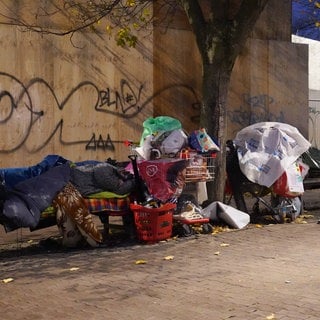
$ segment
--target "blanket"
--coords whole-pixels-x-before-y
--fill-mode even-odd
[[[56,166],[37,176],[17,183],[12,189],[8,190],[5,201],[3,205],[3,209],[0,213],[0,220],[7,232],[23,227],[35,228],[39,222],[41,212],[51,205],[52,201],[59,191],[62,190],[70,179],[70,163],[67,163]]]
[[[43,173],[56,166],[67,163],[68,160],[58,155],[47,155],[42,161],[33,166],[13,168],[4,168],[0,169],[0,174],[1,178],[4,182],[7,187],[14,187],[18,183],[23,181],[37,176]]]

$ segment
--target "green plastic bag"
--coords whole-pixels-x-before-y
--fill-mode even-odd
[[[178,120],[174,118],[167,116],[159,116],[154,118],[150,117],[146,119],[143,123],[143,132],[140,141],[140,146],[142,146],[144,141],[145,137],[159,131],[170,131],[180,129],[182,128],[181,122]]]

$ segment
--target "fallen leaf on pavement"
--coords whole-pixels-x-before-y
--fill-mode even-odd
[[[298,218],[300,217],[296,218],[294,222],[298,224],[307,224],[308,222],[303,219],[305,218]]]
[[[223,247],[228,247],[230,245],[227,243],[221,243],[220,246]]]
[[[137,265],[141,264],[145,264],[148,262],[145,260],[136,260],[135,264]]]
[[[79,270],[79,267],[73,267],[68,270],[72,271],[76,271]]]
[[[304,215],[300,215],[298,218],[300,217],[305,219],[314,218],[314,215],[310,214],[302,214]]]
[[[227,227],[215,226],[213,229],[212,235],[214,235],[218,233],[223,232],[230,231],[229,227],[225,226]]]

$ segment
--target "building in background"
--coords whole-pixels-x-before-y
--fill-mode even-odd
[[[309,56],[308,63],[309,67],[308,70],[309,104],[309,140],[313,146],[319,149],[320,147],[320,41],[310,39],[293,35],[292,36],[292,42],[297,43],[307,44],[309,49]]]

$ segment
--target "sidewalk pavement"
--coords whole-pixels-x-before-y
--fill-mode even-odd
[[[141,320],[187,320],[191,319],[212,320],[233,319],[246,320],[257,319],[318,320],[320,312],[319,296],[320,292],[320,276],[317,267],[320,263],[320,250],[318,245],[320,226],[317,222],[320,215],[320,210],[315,205],[305,213],[305,218],[295,223],[260,225],[250,224],[247,228],[240,230],[231,230],[208,235],[199,235],[194,237],[168,240],[153,245],[137,244],[77,250],[51,250],[43,248],[35,251],[29,251],[21,245],[18,250],[0,251],[0,303],[1,320],[35,320],[39,319],[94,320]],[[307,207],[316,204],[317,192],[306,194],[305,199]],[[24,241],[28,241],[28,237],[24,235]]]

